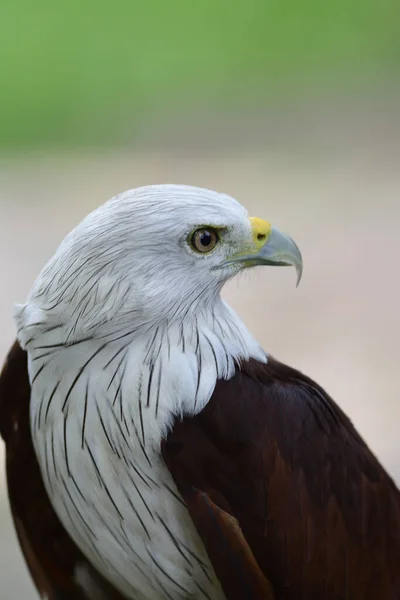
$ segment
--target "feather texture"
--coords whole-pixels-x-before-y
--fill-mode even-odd
[[[21,547],[34,582],[41,596],[51,600],[123,600],[123,596],[105,580],[101,574],[94,569],[72,540],[57,517],[46,492],[32,442],[29,421],[30,388],[27,367],[27,355],[16,342],[8,355],[0,377],[0,432],[6,445],[6,469],[9,500],[15,527]],[[80,577],[78,573],[85,574],[85,581]]]
[[[328,395],[314,381],[270,358],[266,365],[253,361],[246,362],[230,381],[219,381],[210,402],[200,414],[176,424],[163,446],[164,457],[210,555],[218,577],[229,585],[229,556],[222,545],[217,551],[213,547],[220,530],[212,516],[205,521],[203,508],[193,496],[195,490],[235,519],[255,559],[254,569],[243,563],[244,578],[260,568],[270,583],[276,600],[342,600],[394,600],[400,598],[400,492],[360,437],[348,419]],[[227,598],[237,598],[226,585]]]

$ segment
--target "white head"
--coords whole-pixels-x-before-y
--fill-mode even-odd
[[[174,415],[199,411],[207,403],[218,379],[232,377],[237,364],[252,357],[265,362],[266,355],[234,312],[221,300],[220,291],[225,282],[243,268],[260,264],[295,265],[301,275],[301,256],[294,242],[261,219],[248,217],[245,209],[234,198],[204,189],[173,185],[158,185],[131,190],[115,197],[89,215],[67,236],[35,282],[26,304],[17,308],[18,339],[28,352],[30,381],[35,384],[30,410],[40,412],[40,406],[51,393],[51,385],[56,386],[59,404],[52,398],[50,417],[57,421],[60,408],[75,404],[81,410],[85,384],[96,387],[98,396],[109,397],[103,401],[103,410],[115,404],[117,395],[123,393],[128,412],[132,410],[132,389],[145,398],[147,407],[154,406],[143,423],[142,414],[131,413],[132,422],[143,424],[143,437],[151,438],[155,446],[168,429]]]
[[[64,240],[35,283],[26,305],[17,311],[18,328],[46,321],[46,327],[62,325],[67,332],[66,343],[97,335],[106,327],[120,327],[128,323],[132,327],[143,327],[164,322],[180,321],[207,310],[217,301],[223,284],[243,268],[259,264],[293,264],[301,272],[301,256],[293,242],[261,219],[249,219],[246,210],[235,200],[227,195],[204,189],[178,185],[154,185],[130,190],[115,197],[87,216]],[[31,337],[31,330],[26,337]]]

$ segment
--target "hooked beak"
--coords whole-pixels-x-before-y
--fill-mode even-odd
[[[295,266],[297,277],[296,287],[302,278],[303,264],[302,257],[300,251],[294,241],[287,235],[272,226],[268,222],[258,218],[252,217],[250,221],[252,229],[252,246],[249,251],[242,254],[234,256],[224,264],[241,263],[245,268],[259,265],[278,266]]]

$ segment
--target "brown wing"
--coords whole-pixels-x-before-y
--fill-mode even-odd
[[[15,526],[22,550],[34,581],[41,595],[51,600],[124,600],[122,596],[90,565],[66,532],[56,515],[46,493],[32,443],[29,422],[30,387],[27,370],[27,355],[16,342],[9,354],[0,377],[0,432],[6,445],[6,468],[9,499]]]
[[[318,385],[298,372],[271,359],[266,366],[251,360],[243,366],[230,381],[219,381],[207,407],[197,416],[177,423],[163,446],[164,458],[189,509],[229,600],[239,598],[274,598],[278,600],[398,600],[400,596],[400,492],[339,408]],[[224,530],[215,518],[215,510],[207,509],[208,502],[230,515],[237,525],[238,536],[232,542],[232,531]],[[253,594],[252,582],[257,575],[257,568],[271,584],[273,596]],[[234,572],[236,591],[242,584],[242,596],[238,596],[226,582],[229,571]],[[253,560],[238,560],[237,546],[246,546]]]

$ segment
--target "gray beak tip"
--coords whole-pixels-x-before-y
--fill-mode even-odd
[[[303,272],[303,266],[302,264],[295,267],[296,269],[296,276],[297,274],[296,281],[296,287],[297,289],[299,285],[302,278]]]

